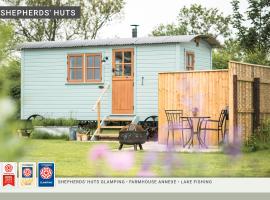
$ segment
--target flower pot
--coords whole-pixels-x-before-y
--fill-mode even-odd
[[[196,107],[192,108],[191,112],[192,110],[192,115],[195,117],[197,117],[199,110],[197,107]]]
[[[89,138],[88,135],[84,134],[81,135],[81,140],[84,141],[88,141]]]
[[[194,110],[192,113],[193,117],[197,117],[198,112],[194,112]]]
[[[77,141],[82,141],[82,134],[78,133],[77,132],[76,137]]]

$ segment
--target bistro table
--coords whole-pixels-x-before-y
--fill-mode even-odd
[[[211,118],[208,116],[184,116],[180,117],[187,121],[190,128],[191,132],[190,136],[188,140],[184,146],[188,145],[189,143],[189,149],[192,144],[193,147],[194,141],[194,135],[197,135],[197,138],[199,143],[199,147],[201,147],[202,146],[207,148],[207,147],[204,141],[202,140],[200,136],[200,132],[199,128],[200,124],[203,120]],[[196,122],[194,122],[195,120]],[[197,122],[197,124],[195,123]]]

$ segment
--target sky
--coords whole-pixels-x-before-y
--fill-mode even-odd
[[[98,37],[99,38],[108,38],[117,37],[126,38],[131,37],[131,24],[139,24],[138,31],[138,37],[148,36],[151,32],[158,24],[163,23],[170,23],[175,22],[179,11],[183,6],[188,6],[195,3],[200,4],[208,8],[217,8],[226,15],[232,14],[231,0],[125,0],[126,4],[122,14],[122,18],[114,21],[110,24],[102,29]],[[240,0],[240,10],[245,11],[248,5],[246,0]]]

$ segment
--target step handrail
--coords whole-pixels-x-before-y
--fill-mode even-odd
[[[110,86],[110,84],[106,84],[103,89],[99,97],[94,105],[93,104],[92,110],[95,111],[96,110],[99,103],[100,101],[101,103],[102,98],[109,88]]]
[[[102,98],[109,88],[110,86],[110,84],[106,84],[101,93],[95,104],[92,108],[93,111],[97,110],[97,131],[95,133],[97,132],[100,133],[101,123],[101,102]]]

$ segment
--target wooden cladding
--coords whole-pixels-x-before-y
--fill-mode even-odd
[[[71,54],[67,56],[67,81],[73,83],[97,82],[102,82],[102,54],[98,53],[94,53],[96,54]]]

